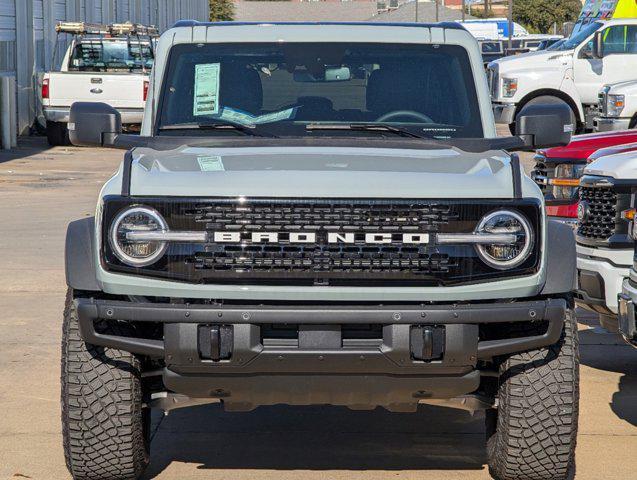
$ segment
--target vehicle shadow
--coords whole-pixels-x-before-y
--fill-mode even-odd
[[[590,325],[594,328],[579,331],[581,364],[592,368],[621,374],[618,384],[618,390],[613,394],[610,406],[612,411],[621,419],[637,427],[637,349],[625,344],[619,335],[606,333],[598,326]]]
[[[149,479],[158,475],[173,462],[195,464],[197,469],[296,470],[345,470],[354,471],[371,470],[388,471],[411,470],[482,470],[486,461],[483,414],[472,416],[465,412],[439,407],[423,406],[414,414],[398,414],[379,409],[369,412],[354,411],[336,407],[294,407],[286,406],[262,407],[248,413],[225,413],[220,405],[206,405],[174,411],[162,421],[153,439],[151,450],[151,465],[143,478]]]
[[[4,150],[0,149],[0,164],[1,164],[26,157],[32,156],[54,148],[49,146],[45,137],[39,136],[33,136],[31,137],[18,137],[18,146],[8,150]]]

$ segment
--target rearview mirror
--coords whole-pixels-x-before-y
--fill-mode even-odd
[[[532,150],[560,146],[564,146],[570,143],[575,126],[572,119],[573,114],[570,108],[566,103],[550,104],[538,104],[525,105],[516,118],[516,135],[522,139],[527,149]]]
[[[352,76],[349,66],[338,66],[336,67],[326,67],[324,71],[321,75],[316,75],[307,70],[298,70],[294,72],[293,77],[295,82],[304,83],[340,82],[351,80]]]
[[[87,147],[106,147],[113,146],[117,137],[122,131],[121,115],[118,111],[108,104],[96,102],[76,102],[71,105],[68,127],[70,140],[73,145]]]

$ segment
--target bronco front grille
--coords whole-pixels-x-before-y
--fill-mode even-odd
[[[499,208],[513,208],[526,216],[537,232],[539,228],[539,201],[503,200],[484,201],[466,200],[443,201],[391,199],[385,200],[263,199],[137,199],[137,201],[158,211],[165,219],[170,229],[185,231],[207,231],[212,239],[219,233],[236,235],[240,240],[231,242],[211,241],[204,243],[171,243],[164,257],[154,265],[138,269],[125,266],[109,251],[108,242],[104,238],[104,256],[107,269],[198,283],[254,283],[302,285],[427,285],[456,284],[532,273],[537,269],[539,242],[535,241],[535,253],[521,267],[505,272],[493,269],[481,261],[472,245],[436,245],[436,233],[471,233],[486,214]],[[110,197],[105,203],[104,221],[108,224],[117,213],[131,204],[131,200],[124,197]],[[307,242],[289,241],[293,232],[312,233]],[[276,236],[276,241],[252,241],[255,233]],[[389,236],[388,241],[368,242],[367,235]],[[420,235],[428,239],[417,243],[406,241],[408,235]],[[346,242],[329,241],[335,235],[350,239]]]

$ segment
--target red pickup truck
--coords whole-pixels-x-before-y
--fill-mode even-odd
[[[545,195],[547,215],[559,218],[575,227],[577,221],[578,193],[579,180],[587,164],[602,156],[634,150],[637,150],[637,130],[627,130],[612,132],[581,135],[573,137],[571,143],[564,147],[558,147],[537,151],[535,158],[536,166],[530,175],[540,187]]]

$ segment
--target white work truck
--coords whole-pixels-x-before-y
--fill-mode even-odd
[[[42,79],[41,94],[43,113],[46,120],[46,133],[50,145],[68,145],[68,125],[70,106],[77,101],[89,101],[107,103],[121,112],[123,125],[141,124],[144,106],[149,83],[148,76],[153,63],[153,42],[158,33],[155,27],[147,27],[129,23],[104,26],[79,22],[61,22],[55,27],[58,33],[72,34],[73,38],[62,60],[60,71],[45,73]]]
[[[563,42],[546,50],[496,60],[487,66],[495,115],[497,123],[507,123],[513,131],[516,117],[524,105],[536,103],[553,103],[568,104],[580,130],[593,129],[593,121],[598,111],[599,92],[605,85],[634,80],[636,76],[637,58],[637,6],[619,1],[606,2],[595,11],[591,11],[588,2],[570,38]]]
[[[599,99],[598,114],[594,120],[594,127],[595,131],[602,132],[631,129],[637,127],[637,80],[636,80],[604,86],[599,93]]]

